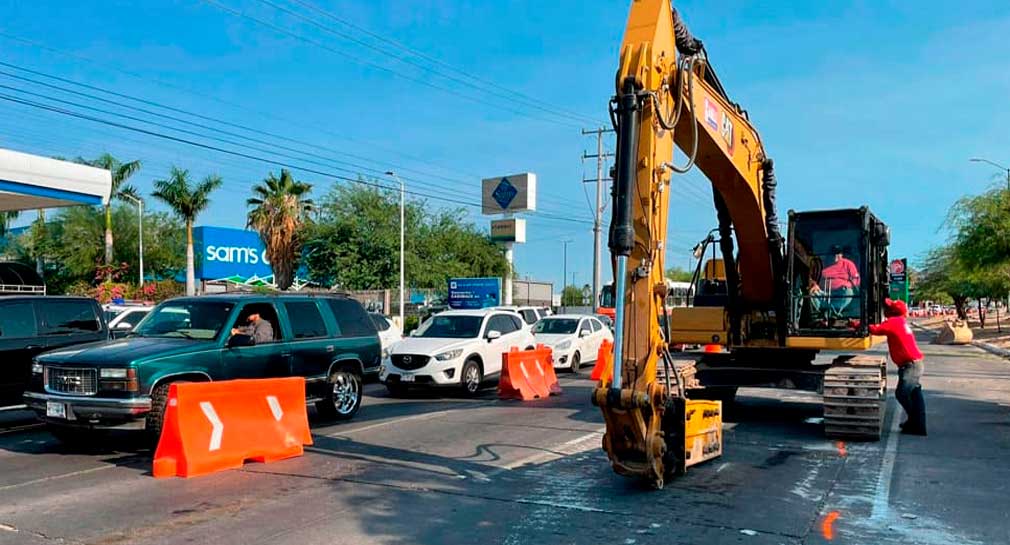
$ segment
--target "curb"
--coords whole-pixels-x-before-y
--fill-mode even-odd
[[[972,341],[972,345],[985,351],[1006,358],[1010,358],[1010,350],[1005,349],[986,343],[979,341]]]
[[[980,341],[976,341],[972,340],[970,345],[989,353],[1010,359],[1010,350],[998,347],[994,345]],[[937,333],[926,327],[910,322],[911,326],[922,331],[932,332],[934,339]]]

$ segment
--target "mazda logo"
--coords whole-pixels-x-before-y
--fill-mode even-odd
[[[408,355],[404,356],[402,358],[403,363],[410,363],[412,359],[412,357]]]

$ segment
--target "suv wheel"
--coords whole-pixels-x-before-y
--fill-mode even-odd
[[[471,359],[466,361],[462,369],[461,376],[461,385],[466,395],[471,396],[476,395],[480,388],[483,379],[483,375],[480,364],[476,361]]]
[[[148,437],[148,441],[153,447],[158,445],[163,427],[165,414],[170,385],[169,383],[164,383],[155,388],[151,395],[151,410],[146,417],[145,428],[145,432]]]
[[[571,369],[570,369],[572,373],[578,373],[581,363],[581,356],[579,352],[575,351],[572,356],[571,365]]]
[[[327,390],[324,399],[316,403],[316,408],[320,415],[326,419],[347,420],[353,417],[359,409],[363,396],[362,379],[357,373],[347,369],[341,369],[334,372],[327,382]]]

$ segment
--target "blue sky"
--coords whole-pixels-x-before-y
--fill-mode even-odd
[[[425,53],[429,58],[412,57],[424,70],[374,49],[391,47],[298,5],[298,0],[186,0],[138,3],[127,1],[82,2],[2,0],[0,61],[256,129],[250,136],[267,141],[268,155],[343,176],[376,175],[393,168],[405,176],[408,189],[477,204],[480,178],[525,171],[538,173],[541,210],[529,217],[528,242],[515,250],[518,271],[533,278],[561,283],[561,239],[570,239],[568,272],[579,285],[591,281],[592,243],[590,197],[580,180],[595,175],[595,164],[581,161],[582,150],[595,151],[595,142],[579,131],[604,121],[629,3],[596,1],[496,2],[310,0],[341,19]],[[963,194],[985,190],[1001,175],[993,167],[967,162],[976,155],[1009,165],[1008,127],[1010,4],[999,2],[891,2],[704,2],[697,0],[676,3],[696,35],[703,39],[729,95],[748,110],[777,166],[782,211],[869,206],[892,227],[892,256],[916,257],[946,237],[939,229],[949,205]],[[94,156],[107,150],[124,159],[141,158],[146,166],[132,181],[145,191],[175,163],[200,176],[218,172],[226,182],[199,223],[241,227],[248,188],[277,166],[224,155],[34,109],[0,100],[0,146],[47,155]],[[689,248],[714,225],[709,185],[697,170],[675,180],[668,263],[686,266]],[[116,111],[125,110],[1,75],[0,84]],[[219,8],[217,3],[308,39],[311,44]],[[333,181],[317,173],[297,172],[322,192]],[[472,208],[469,216],[483,227],[489,221]],[[0,71],[43,80],[7,66]],[[278,10],[276,6],[304,15],[307,21]],[[22,92],[2,89],[0,93],[27,98]],[[456,80],[439,77],[434,71],[454,74]],[[332,31],[352,35],[366,47]],[[463,71],[454,73],[430,58]]]

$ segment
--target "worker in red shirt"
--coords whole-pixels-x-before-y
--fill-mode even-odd
[[[925,405],[920,381],[923,373],[923,356],[917,346],[911,329],[906,320],[907,308],[902,300],[893,301],[885,298],[885,321],[878,325],[869,325],[870,334],[886,336],[891,359],[899,368],[899,381],[894,395],[906,413],[908,419],[901,425],[903,433],[926,436]]]
[[[836,245],[831,248],[834,261],[821,272],[820,285],[815,282],[811,282],[810,291],[815,310],[818,311],[825,306],[822,302],[827,302],[830,309],[834,314],[828,318],[841,318],[845,310],[856,298],[860,284],[859,269],[853,261],[845,257],[841,246]]]

